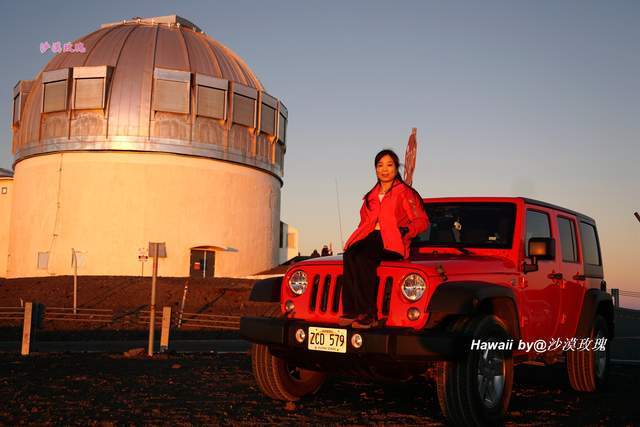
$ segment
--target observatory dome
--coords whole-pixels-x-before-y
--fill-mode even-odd
[[[284,104],[267,92],[246,62],[228,48],[204,33],[197,25],[176,15],[133,19],[103,24],[99,29],[64,46],[32,80],[20,80],[13,91],[13,131],[14,177],[7,277],[70,274],[70,252],[84,252],[84,274],[144,275],[144,257],[148,241],[164,241],[167,245],[167,259],[161,263],[161,273],[168,276],[207,275],[243,275],[267,269],[277,264],[280,223],[280,188],[282,184],[288,113]]]
[[[154,18],[136,18],[108,24],[72,43],[71,49],[81,44],[82,51],[58,53],[32,81],[20,81],[14,89],[14,133],[13,148],[16,162],[36,154],[73,150],[128,150],[164,152],[222,159],[253,165],[282,176],[287,111],[283,104],[267,93],[253,72],[238,55],[202,32],[196,25],[180,17],[174,15]]]

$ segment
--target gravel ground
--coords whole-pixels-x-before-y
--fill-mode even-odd
[[[24,358],[8,354],[0,354],[0,425],[30,424],[112,425],[261,424],[372,424],[437,425],[443,424],[432,383],[422,378],[401,386],[384,386],[350,377],[332,377],[317,395],[298,402],[293,406],[269,400],[260,393],[252,377],[249,358],[246,354],[204,355],[161,355],[153,360],[102,354],[37,354]],[[579,394],[570,390],[563,369],[532,366],[516,367],[516,379],[507,424],[530,425],[550,424],[573,425],[636,425],[640,423],[637,388],[640,381],[640,366],[613,365],[609,389],[599,394]]]

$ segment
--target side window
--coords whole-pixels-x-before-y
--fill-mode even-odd
[[[226,107],[226,91],[221,89],[209,87],[202,85],[197,85],[197,114],[201,116],[224,120]]]
[[[67,96],[67,80],[59,80],[61,81],[56,81],[44,83],[44,91],[43,112],[46,113],[66,110]]]
[[[531,210],[527,210],[526,219],[525,253],[526,256],[529,256],[528,251],[529,240],[534,237],[550,238],[551,236],[549,217],[546,213]]]
[[[601,266],[601,259],[598,242],[596,231],[594,226],[588,223],[580,222],[581,229],[582,245],[583,256],[585,264],[597,266]]]
[[[576,234],[574,222],[567,218],[561,217],[557,217],[558,222],[559,236],[561,245],[563,262],[578,262],[576,239]]]
[[[168,112],[182,114],[190,114],[190,88],[191,76],[190,72],[172,70],[159,68],[155,68],[154,73],[153,106],[154,111]]]
[[[256,102],[254,99],[238,94],[234,94],[233,101],[233,122],[249,127],[255,127],[255,108]]]

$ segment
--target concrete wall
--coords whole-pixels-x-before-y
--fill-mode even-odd
[[[13,178],[0,178],[0,277],[7,277],[7,271],[10,225],[11,211],[13,192]]]
[[[280,258],[279,260],[281,264],[298,255],[299,249],[299,231],[294,227],[290,225],[285,223],[283,226],[283,247],[280,248]]]
[[[248,167],[222,161],[159,153],[98,152],[78,152],[43,155],[26,159],[16,164],[14,174],[14,192],[9,243],[8,277],[26,277],[71,274],[71,248],[84,252],[85,263],[79,270],[80,275],[139,275],[142,267],[138,258],[139,248],[146,248],[149,241],[166,241],[168,258],[159,261],[160,276],[189,276],[190,248],[200,246],[217,246],[229,249],[216,252],[215,276],[248,275],[271,268],[278,263],[278,240],[280,209],[280,181],[270,174]],[[48,269],[37,269],[37,252],[48,252],[49,258]],[[145,264],[145,276],[151,272],[151,262]]]

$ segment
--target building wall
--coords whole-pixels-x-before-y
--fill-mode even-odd
[[[147,247],[149,241],[166,241],[167,257],[159,262],[160,276],[189,276],[190,248],[200,246],[216,246],[228,249],[216,252],[215,276],[242,276],[269,269],[278,263],[278,240],[280,209],[280,181],[270,174],[249,167],[216,160],[156,153],[101,152],[78,152],[43,155],[22,160],[15,165],[12,219],[10,231],[8,277],[24,277],[71,274],[71,248],[84,252],[84,265],[78,270],[81,275],[140,275],[139,249]],[[49,251],[48,269],[37,269],[38,252]],[[145,276],[151,271],[151,262],[145,264]]]
[[[13,178],[0,178],[0,277],[7,277],[7,272],[8,252],[11,211],[13,192]]]
[[[299,233],[298,229],[289,225],[285,241],[287,249],[286,260],[288,260],[298,255],[299,251]]]
[[[294,227],[286,223],[282,223],[282,236],[280,239],[281,244],[279,250],[279,263],[281,264],[285,262],[298,255],[299,251],[299,234],[298,230]]]

